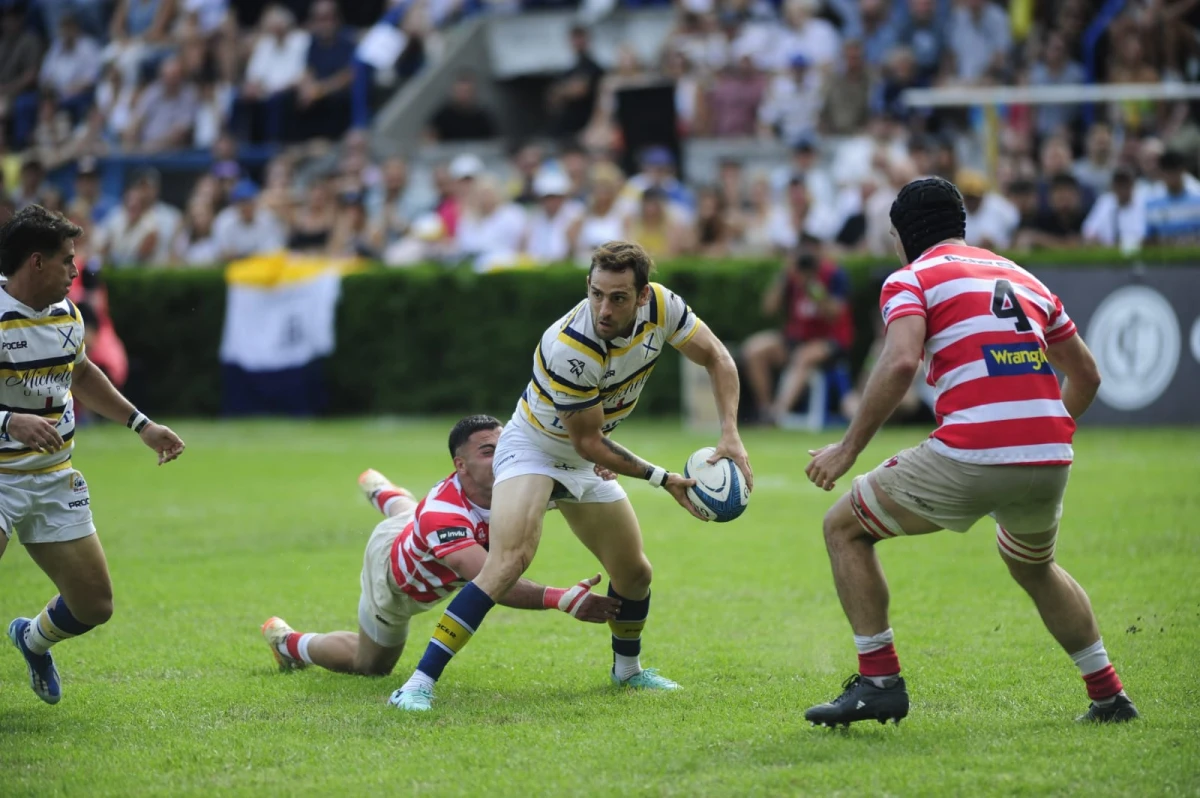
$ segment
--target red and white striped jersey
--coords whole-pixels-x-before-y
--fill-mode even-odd
[[[1045,348],[1076,335],[1076,328],[1057,297],[1033,275],[1012,262],[983,248],[941,244],[887,278],[880,296],[885,325],[910,314],[926,318],[925,360],[928,383],[935,388],[938,427],[932,435],[934,449],[955,460],[981,464],[1069,464],[1073,458],[1072,441],[1075,424],[1062,402],[1059,383],[1046,358]]]
[[[471,503],[464,495],[456,473],[436,484],[417,506],[413,519],[396,538],[390,551],[391,571],[397,587],[415,600],[422,602],[434,602],[448,595],[467,582],[442,562],[442,558],[473,545],[488,546],[490,511]]]

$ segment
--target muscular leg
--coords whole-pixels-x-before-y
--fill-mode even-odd
[[[505,595],[516,583],[532,561],[540,539],[544,514],[555,482],[545,475],[524,475],[496,484],[493,489],[488,557],[480,574],[454,597],[437,623],[436,629],[414,674],[392,697],[392,704],[405,709],[428,710],[432,688],[453,656],[467,644],[499,597]]]
[[[1034,602],[1047,629],[1069,655],[1099,641],[1100,633],[1086,592],[1069,574],[1052,560],[1048,563],[1036,564],[1019,561],[1001,552],[1001,556],[1014,580],[1025,590]],[[1053,541],[1057,533],[1057,529],[1039,535],[1013,536],[1035,548],[1047,545]]]
[[[808,342],[799,347],[792,355],[777,392],[774,408],[776,418],[786,415],[795,404],[806,386],[813,371],[825,363],[833,353],[832,345],[828,341],[819,340]]]
[[[113,614],[113,592],[104,551],[96,534],[75,540],[50,543],[33,543],[26,546],[29,555],[56,586],[72,617],[81,624],[91,627],[107,622]]]
[[[397,647],[384,647],[374,642],[361,627],[358,632],[341,631],[315,635],[308,643],[307,652],[311,663],[328,670],[367,676],[384,676],[390,674],[404,649],[403,643]]]
[[[752,390],[760,418],[766,417],[772,405],[772,373],[782,367],[786,361],[787,355],[783,337],[778,331],[763,331],[750,337],[742,347],[742,355],[747,374],[747,380]]]

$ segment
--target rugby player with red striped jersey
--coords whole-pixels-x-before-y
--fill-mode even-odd
[[[1091,405],[1101,381],[1096,364],[1059,299],[1033,275],[994,252],[965,245],[965,209],[959,189],[942,178],[928,178],[906,184],[891,207],[892,235],[903,266],[885,281],[880,301],[887,332],[881,357],[867,384],[860,409],[841,441],[813,452],[806,472],[813,484],[831,491],[905,395],[924,357],[928,382],[935,388],[938,428],[919,446],[900,452],[866,475],[855,477],[852,487],[824,517],[824,535],[839,597],[853,631],[860,666],[835,699],[808,709],[806,720],[831,727],[861,720],[899,721],[909,712],[909,700],[888,620],[889,591],[873,546],[881,540],[948,529],[964,533],[985,515],[996,520],[998,551],[1014,580],[1031,596],[1047,628],[1080,669],[1091,703],[1081,722],[1121,722],[1139,716],[1109,660],[1086,592],[1054,561],[1055,544],[1071,462],[1075,421]],[[1056,373],[1066,376],[1061,389]]]
[[[448,443],[456,471],[440,482],[419,502],[409,491],[394,486],[378,471],[368,470],[358,480],[370,503],[388,517],[376,527],[367,544],[361,578],[358,632],[296,633],[282,618],[272,617],[261,628],[280,670],[300,669],[311,663],[332,671],[379,676],[390,674],[403,651],[411,617],[430,610],[479,573],[486,558],[493,480],[492,460],[501,429],[499,420],[478,414],[460,420],[451,431]],[[605,623],[616,617],[620,601],[589,592],[601,580],[598,574],[567,589],[547,587],[523,578],[499,603],[520,609],[558,609],[584,622]],[[610,472],[597,471],[602,478],[614,478]]]

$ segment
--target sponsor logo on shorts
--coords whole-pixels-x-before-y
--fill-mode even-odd
[[[28,345],[27,341],[22,340],[20,341],[13,341],[0,343],[0,350],[8,351],[13,350],[25,349]]]
[[[85,498],[83,499],[69,502],[67,506],[72,509],[87,507],[90,505],[90,498]]]
[[[889,459],[883,463],[883,468],[890,468],[896,466],[899,462],[899,456],[894,456]]]
[[[375,613],[374,617],[378,622],[384,625],[390,626],[391,624],[381,616]]]
[[[82,493],[86,493],[88,489],[84,478],[78,473],[71,474],[71,487],[73,492],[77,494]]]
[[[436,532],[436,536],[441,544],[446,544],[454,541],[467,539],[471,537],[470,531],[464,527],[452,527],[440,529]]]
[[[908,491],[902,491],[914,504],[931,513],[936,511],[935,507],[927,501],[918,495]]]
[[[578,469],[574,466],[561,461],[554,463],[554,467],[559,470],[566,471],[574,471]]]
[[[989,376],[1013,376],[1033,374],[1053,375],[1052,370],[1049,366],[1044,352],[1039,343],[1031,342],[1029,343],[984,345],[982,349]]]

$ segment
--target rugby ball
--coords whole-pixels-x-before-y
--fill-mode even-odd
[[[687,489],[688,498],[701,515],[718,523],[730,521],[740,516],[748,505],[749,495],[746,480],[737,465],[730,459],[724,458],[711,465],[707,461],[716,451],[714,447],[705,447],[695,452],[689,457],[684,469],[684,476],[696,480],[696,484]]]

